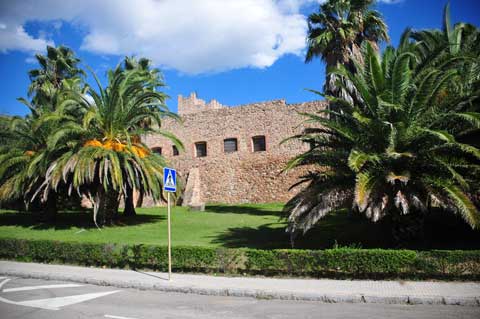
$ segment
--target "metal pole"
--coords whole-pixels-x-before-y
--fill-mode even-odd
[[[171,219],[170,200],[170,193],[169,191],[167,197],[168,205],[168,209],[167,207],[168,213],[168,276],[170,282],[171,280],[171,263],[172,265],[171,256]]]

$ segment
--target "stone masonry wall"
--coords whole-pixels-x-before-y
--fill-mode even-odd
[[[210,110],[220,109],[225,107],[216,100],[214,99],[208,102],[208,103],[201,99],[197,98],[196,93],[192,92],[189,97],[184,97],[181,95],[178,96],[178,114],[181,116],[187,114],[202,112]]]
[[[226,107],[195,112],[181,112],[182,123],[168,119],[163,122],[162,129],[174,133],[183,143],[186,149],[177,156],[173,156],[172,143],[161,136],[151,135],[145,138],[146,143],[150,148],[162,147],[162,154],[184,179],[192,168],[198,168],[200,183],[200,197],[203,202],[240,203],[284,202],[291,198],[298,190],[288,191],[289,187],[297,181],[299,176],[306,172],[297,169],[285,174],[281,173],[288,160],[298,154],[307,150],[309,146],[293,141],[280,145],[281,141],[300,132],[306,126],[301,123],[306,119],[296,112],[314,112],[325,108],[325,102],[317,101],[298,104],[286,104],[284,100],[278,100],[233,107]],[[266,140],[266,151],[253,152],[252,136],[264,135]],[[231,153],[224,153],[224,140],[228,138],[237,138],[238,151]],[[195,142],[207,142],[207,157],[195,157]]]

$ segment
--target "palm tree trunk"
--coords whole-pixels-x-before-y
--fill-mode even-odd
[[[134,203],[133,189],[127,182],[126,188],[124,204],[125,205],[124,212],[124,216],[136,216],[135,206]]]
[[[113,224],[114,217],[118,214],[119,200],[119,192],[115,190],[111,189],[106,190],[100,185],[98,189],[95,197],[94,206],[94,221],[98,226],[109,225]]]
[[[99,185],[95,197],[93,207],[94,205],[94,216],[93,214],[94,223],[98,226],[96,227],[103,226],[105,223],[105,191],[101,185]]]
[[[119,197],[119,192],[112,189],[106,193],[105,200],[106,200],[105,207],[105,221],[107,225],[109,225],[113,224],[114,219],[117,215],[118,217]]]
[[[139,196],[137,200],[136,207],[142,207],[143,205],[144,195],[143,191],[140,190],[139,192]]]
[[[50,192],[45,203],[44,212],[45,219],[48,221],[55,221],[58,210],[57,207],[57,194],[54,192]]]

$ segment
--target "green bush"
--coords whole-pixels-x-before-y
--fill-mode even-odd
[[[277,250],[237,249],[199,247],[175,247],[172,251],[173,270],[177,271],[239,274],[253,274],[287,276],[302,276],[348,278],[406,278],[411,279],[424,278],[475,280],[480,279],[480,251],[423,251],[342,248],[323,250],[305,250],[281,249]],[[167,248],[161,246],[88,243],[10,239],[0,239],[0,258],[27,261],[121,268],[146,269],[166,271],[168,266]]]

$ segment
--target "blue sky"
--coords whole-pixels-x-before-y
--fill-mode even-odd
[[[284,98],[289,104],[317,99],[315,95],[304,89],[321,89],[324,79],[324,66],[319,60],[304,65],[304,54],[305,19],[308,14],[318,9],[318,0],[239,0],[235,1],[217,0],[188,1],[184,0],[157,2],[153,0],[122,1],[122,8],[113,0],[86,0],[82,1],[64,0],[20,0],[0,3],[0,114],[24,115],[28,110],[15,99],[26,96],[29,81],[27,71],[37,67],[32,56],[37,52],[42,52],[46,44],[65,45],[73,49],[81,59],[83,64],[91,67],[103,81],[106,70],[115,66],[126,55],[146,56],[162,69],[167,86],[165,90],[172,98],[166,103],[175,112],[178,94],[186,95],[195,90],[199,97],[206,100],[214,98],[225,105],[235,105]],[[385,0],[377,5],[388,25],[392,44],[396,45],[403,30],[408,26],[416,29],[441,27],[444,0],[413,0],[393,1]],[[464,21],[480,26],[480,0],[451,0],[452,22]]]

